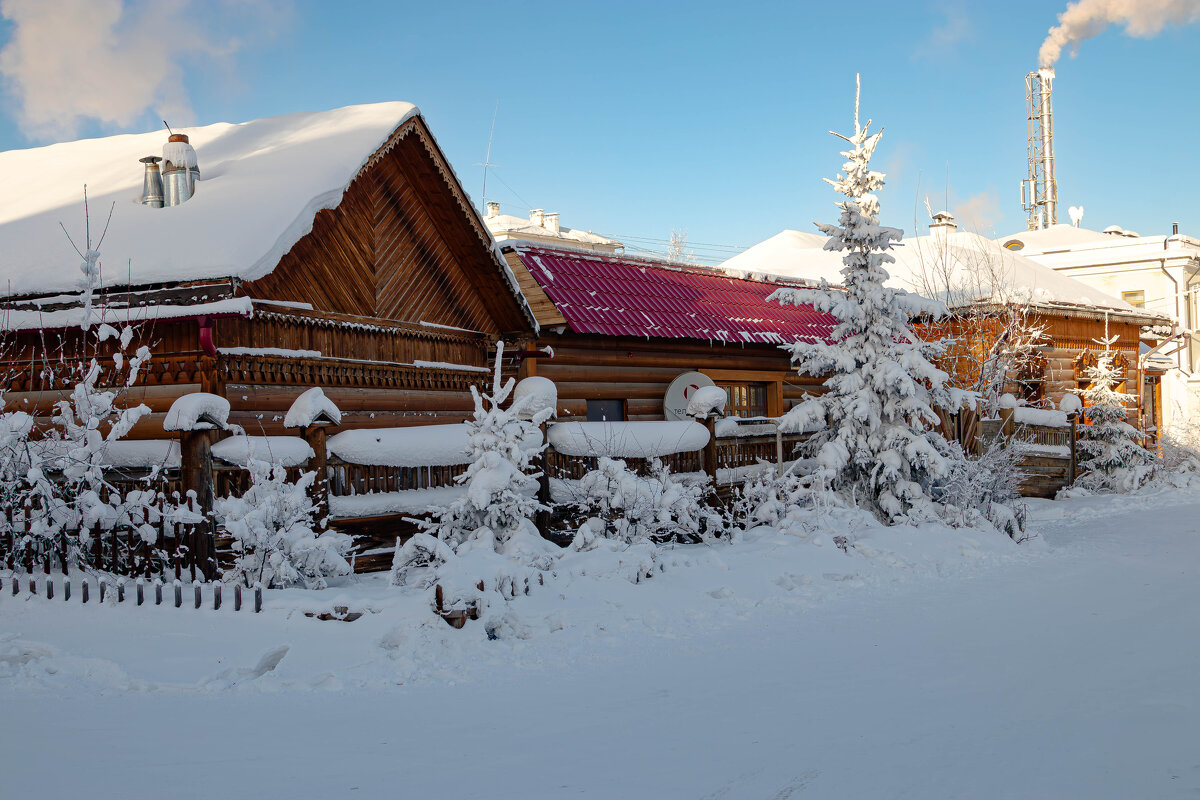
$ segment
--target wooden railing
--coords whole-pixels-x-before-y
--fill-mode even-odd
[[[354,464],[332,458],[327,465],[330,496],[344,496],[359,495],[376,492],[389,492],[439,487],[455,485],[455,478],[466,471],[468,465],[430,466],[389,466]]]
[[[548,446],[544,455],[547,474],[553,478],[567,480],[579,480],[589,471],[597,469],[599,464],[599,458],[588,456],[574,456],[561,453]],[[658,458],[673,474],[700,472],[704,469],[700,450],[666,455]],[[621,458],[626,464],[628,468],[640,475],[649,475],[651,458]]]

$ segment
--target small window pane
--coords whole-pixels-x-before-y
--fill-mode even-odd
[[[587,421],[625,421],[624,406],[624,401],[617,399],[605,399],[601,400],[587,400]]]
[[[1122,298],[1124,301],[1137,308],[1145,308],[1145,291],[1128,291],[1126,292],[1122,292]]]

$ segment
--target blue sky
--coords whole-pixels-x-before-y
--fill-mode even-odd
[[[1055,2],[807,3],[373,3],[91,0],[57,0],[0,0],[0,73],[0,151],[71,138],[153,129],[164,113],[180,122],[238,121],[280,113],[394,99],[418,104],[471,195],[479,203],[488,131],[498,102],[487,199],[500,200],[506,213],[525,215],[531,206],[560,212],[563,225],[590,229],[653,248],[675,228],[686,229],[698,255],[718,262],[727,252],[708,245],[749,246],[786,228],[811,230],[812,220],[832,221],[836,196],[819,180],[839,169],[838,143],[826,131],[850,127],[855,71],[863,75],[863,112],[886,130],[875,164],[889,176],[881,197],[883,221],[909,231],[926,221],[921,197],[970,219],[981,232],[1005,234],[1025,227],[1017,188],[1026,171],[1023,75],[1037,66],[1037,50],[1061,7]],[[1197,141],[1200,25],[1170,27],[1151,39],[1131,38],[1114,26],[1059,61],[1054,92],[1061,219],[1068,205],[1083,204],[1087,228],[1117,224],[1146,233],[1164,233],[1177,220],[1185,232],[1200,235]],[[19,27],[40,25],[54,33],[19,65],[13,55]],[[84,108],[120,108],[122,118],[102,121],[78,115]],[[145,78],[160,71],[175,76],[163,86]],[[185,24],[190,34],[178,40],[162,35]],[[108,17],[82,19],[78,3]]]

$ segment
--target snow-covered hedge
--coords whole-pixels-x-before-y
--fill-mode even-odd
[[[577,422],[557,423],[549,428],[547,439],[557,451],[566,455],[582,457],[649,458],[700,450],[708,444],[709,432],[703,425],[689,421],[643,422],[607,422]]]
[[[444,466],[468,464],[474,460],[469,447],[470,429],[462,423],[398,428],[361,429],[340,432],[327,440],[328,453],[348,463],[398,467]],[[540,432],[535,427],[522,442],[522,448],[530,453],[542,445]]]
[[[1034,425],[1045,427],[1065,427],[1069,425],[1067,414],[1061,411],[1023,407],[1019,407],[1014,410],[1014,421],[1018,424]]]
[[[301,466],[314,456],[313,448],[303,439],[297,436],[254,436],[236,435],[213,444],[211,450],[213,457],[230,464],[246,467],[251,460],[259,460],[285,467]]]

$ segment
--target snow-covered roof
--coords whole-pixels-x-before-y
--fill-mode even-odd
[[[978,302],[1017,302],[1039,305],[1067,306],[1147,316],[1147,312],[1001,246],[999,242],[968,232],[951,232],[903,239],[890,250],[897,263],[885,265],[891,276],[888,285],[925,295],[931,295],[953,307]],[[722,269],[746,272],[774,274],[809,280],[827,279],[831,284],[840,284],[843,252],[822,250],[826,237],[786,230],[721,264]]]
[[[489,230],[497,240],[518,239],[539,240],[544,242],[551,240],[569,246],[573,243],[585,245],[599,246],[605,249],[619,249],[624,247],[623,243],[588,231],[560,226],[556,230],[528,219],[506,214],[495,214],[491,216],[485,216],[484,220]]]
[[[1066,224],[1057,224],[1042,229],[1034,230],[1024,230],[996,239],[999,244],[1020,243],[1020,252],[1032,252],[1036,253],[1079,246],[1100,245],[1109,245],[1128,240],[1123,237]]]
[[[0,175],[4,175],[4,191],[0,196],[0,286],[6,296],[77,290],[79,260],[59,225],[61,221],[80,249],[85,248],[83,186],[87,185],[93,244],[98,238],[112,207],[112,218],[101,249],[105,286],[235,277],[251,280],[267,275],[298,240],[311,230],[316,212],[338,205],[347,186],[394,130],[419,111],[413,104],[389,102],[317,112],[294,113],[237,124],[221,123],[185,129],[198,155],[200,177],[194,197],[179,206],[157,209],[140,204],[144,170],[139,158],[160,154],[168,138],[165,131],[84,140],[0,153]]]

